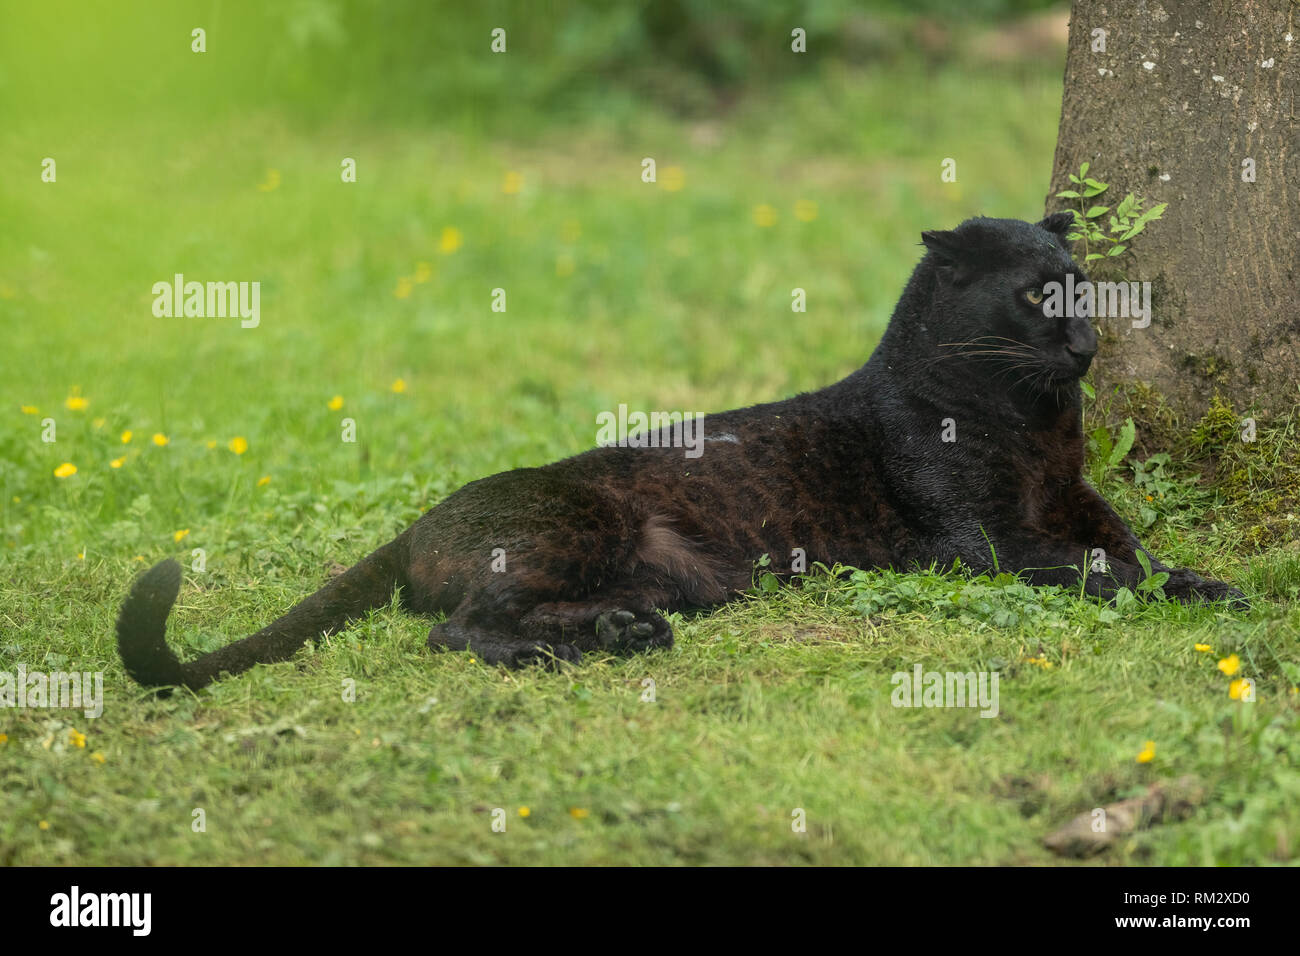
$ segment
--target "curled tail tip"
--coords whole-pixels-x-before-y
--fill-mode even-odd
[[[116,628],[119,651],[128,674],[139,683],[146,686],[170,686],[184,684],[181,664],[166,643],[165,632],[167,617],[178,596],[181,580],[181,567],[174,559],[167,559],[140,575],[133,584],[119,615]]]

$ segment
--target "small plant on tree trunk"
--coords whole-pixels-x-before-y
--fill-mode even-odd
[[[1112,213],[1111,206],[1089,204],[1091,200],[1102,195],[1110,186],[1087,175],[1090,167],[1089,162],[1083,162],[1077,175],[1069,174],[1069,180],[1079,188],[1059,191],[1056,198],[1075,200],[1079,207],[1072,210],[1075,220],[1075,230],[1066,237],[1071,241],[1083,241],[1086,261],[1116,257],[1128,250],[1128,242],[1144,230],[1147,224],[1160,218],[1168,204],[1163,202],[1144,211],[1146,200],[1129,192]],[[1103,229],[1100,220],[1109,212],[1108,229]]]

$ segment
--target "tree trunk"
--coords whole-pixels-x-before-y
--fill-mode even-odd
[[[1047,206],[1049,212],[1078,205],[1077,201],[1055,198],[1084,161],[1092,164],[1087,175],[1110,185],[1108,191],[1086,203],[1116,207],[1129,191],[1168,209],[1130,242],[1128,252],[1084,265],[1094,281],[1123,279],[1151,283],[1150,326],[1136,329],[1130,319],[1096,318],[1102,342],[1092,375],[1099,399],[1119,388],[1131,395],[1149,385],[1185,423],[1203,414],[1216,390],[1239,412],[1266,418],[1287,412],[1300,398],[1300,121],[1300,2],[1296,0],[1168,0],[1164,1],[1073,0],[1061,119]]]

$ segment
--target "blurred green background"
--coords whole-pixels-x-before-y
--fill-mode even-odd
[[[715,112],[720,102],[834,66],[875,69],[940,64],[958,58],[972,35],[994,26],[999,36],[982,40],[983,53],[1000,46],[999,57],[1059,67],[1067,4],[1037,0],[593,0],[446,2],[442,0],[193,0],[182,2],[129,0],[106,7],[56,0],[50,3],[5,4],[5,98],[41,111],[69,114],[203,111],[230,117],[257,108],[284,108],[302,123],[354,113],[382,120],[506,130],[549,128],[561,119],[590,121],[592,111],[655,105],[700,116]],[[188,35],[195,26],[205,28],[211,41],[202,60],[192,59]],[[508,56],[487,56],[489,33],[500,26],[509,35]],[[791,56],[789,37],[794,26],[806,31],[808,55]],[[633,120],[614,109],[615,122]]]
[[[58,463],[77,465],[81,537],[97,537],[105,523],[86,507],[153,487],[143,472],[159,463],[139,437],[167,433],[171,462],[197,472],[186,480],[226,505],[231,470],[248,463],[310,483],[380,471],[466,478],[589,448],[595,412],[625,401],[636,407],[713,410],[815,387],[844,375],[867,357],[917,256],[919,232],[981,214],[1028,217],[1041,214],[1059,106],[1066,11],[1036,3],[449,3],[303,0],[283,3],[6,4],[0,39],[0,312],[6,332],[5,408],[12,419],[4,465],[9,550],[52,528],[50,515],[15,519],[13,496],[42,501]],[[261,281],[262,324],[252,331],[224,319],[155,319],[150,288],[178,271],[195,280]],[[63,411],[57,447],[35,442],[20,407]],[[327,401],[340,394],[359,417],[359,445],[341,447]],[[76,444],[83,423],[89,440],[136,430],[126,469],[105,470],[120,448]],[[205,456],[206,442],[246,436],[251,450],[237,461]],[[155,492],[152,502],[174,524],[194,503]],[[84,415],[68,415],[62,404],[74,388],[90,402]],[[807,30],[808,54],[790,52],[792,26]],[[489,53],[491,29],[507,29],[507,53]],[[790,313],[792,288],[807,290],[808,313]],[[491,289],[507,289],[508,312],[490,312]],[[342,158],[357,160],[358,182],[340,182]],[[641,182],[642,158],[657,160],[658,183]],[[40,181],[43,158],[57,161],[57,183]],[[940,182],[943,159],[957,160],[957,182]],[[206,53],[191,52],[192,28],[206,29]]]

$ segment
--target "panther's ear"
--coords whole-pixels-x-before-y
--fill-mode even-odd
[[[954,231],[944,231],[932,230],[922,232],[922,242],[930,252],[934,253],[939,260],[948,263],[955,263],[961,258],[962,245]]]
[[[968,240],[959,237],[955,231],[924,231],[922,235],[922,240],[927,249],[937,260],[938,274],[955,285],[963,285],[970,281],[978,271],[978,263]]]
[[[1050,214],[1038,223],[1039,227],[1055,234],[1064,241],[1067,234],[1074,229],[1074,213],[1067,211]]]

